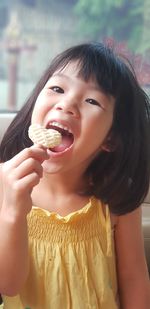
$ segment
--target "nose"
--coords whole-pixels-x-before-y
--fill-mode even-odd
[[[55,105],[55,109],[65,113],[69,115],[74,117],[75,118],[79,118],[79,109],[77,103],[73,101],[73,99],[68,100],[67,98],[66,100],[62,100],[58,103]]]

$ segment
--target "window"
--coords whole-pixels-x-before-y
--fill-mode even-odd
[[[116,48],[127,55],[134,66],[139,80],[142,86],[150,93],[150,33],[149,29],[150,25],[150,4],[149,0],[109,0],[105,1],[101,0],[66,0],[62,1],[56,0],[14,0],[10,2],[9,0],[1,0],[0,5],[0,84],[0,109],[10,111],[18,110],[24,103],[39,78],[53,57],[59,52],[72,45],[91,40],[106,40],[111,44],[115,44]]]

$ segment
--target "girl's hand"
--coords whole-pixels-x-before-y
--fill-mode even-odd
[[[12,218],[22,217],[26,216],[31,209],[32,205],[31,194],[33,187],[39,183],[41,176],[42,178],[43,169],[41,164],[45,160],[49,158],[45,149],[36,146],[32,146],[23,150],[12,159],[2,164],[1,172],[2,190],[3,197],[2,201],[1,214],[3,213],[6,217],[8,215]]]

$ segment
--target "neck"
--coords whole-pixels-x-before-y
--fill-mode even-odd
[[[32,194],[32,199],[33,205],[42,208],[49,210],[49,211],[58,213],[63,216],[64,216],[83,207],[88,201],[88,197],[84,196],[80,193],[84,189],[83,183],[85,183],[81,177],[77,177],[75,174],[71,175],[67,173],[63,174],[50,174],[44,173],[43,177],[38,185],[34,187]]]
[[[43,177],[40,182],[40,185],[45,186],[48,190],[50,192],[53,194],[73,194],[83,191],[85,183],[85,181],[83,178],[83,176],[75,173],[67,173],[53,174],[49,174],[45,173],[44,172]]]

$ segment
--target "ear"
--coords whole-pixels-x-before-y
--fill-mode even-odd
[[[116,148],[116,144],[117,144],[116,140],[112,133],[110,133],[106,138],[102,145],[101,144],[101,148],[103,151],[110,152],[114,152]]]
[[[101,150],[107,152],[111,152],[111,151],[110,147],[105,144],[104,143],[101,147]]]

